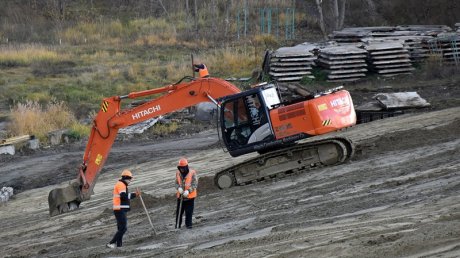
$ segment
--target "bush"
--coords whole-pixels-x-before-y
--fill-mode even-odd
[[[28,134],[29,135],[33,135],[38,138],[43,142],[48,142],[47,133],[59,129],[68,128],[76,122],[76,120],[73,114],[63,102],[59,102],[53,101],[47,104],[44,108],[36,101],[30,101],[30,100],[23,103],[19,103],[11,109],[11,122],[9,125],[8,129],[11,135],[16,136]]]
[[[156,135],[163,136],[165,136],[171,133],[173,133],[177,131],[179,127],[177,123],[175,122],[171,122],[173,123],[164,124],[158,123],[153,126],[151,130],[152,133]]]
[[[91,130],[91,126],[90,125],[86,125],[76,122],[75,122],[70,126],[70,130],[68,134],[70,138],[77,140],[79,140],[83,138],[84,137],[89,136]]]

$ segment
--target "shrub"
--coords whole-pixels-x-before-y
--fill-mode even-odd
[[[47,104],[44,108],[36,101],[31,101],[29,100],[24,103],[19,103],[11,109],[11,122],[9,125],[10,134],[15,136],[27,134],[34,135],[43,142],[47,142],[47,133],[51,131],[70,127],[76,120],[73,114],[63,102],[59,102],[53,101]]]
[[[76,122],[74,122],[70,127],[70,129],[68,135],[73,139],[79,140],[83,138],[84,137],[89,136],[91,130],[91,126],[90,125],[86,125]]]
[[[176,122],[171,122],[173,123],[161,124],[163,123],[158,123],[153,126],[151,130],[152,133],[156,135],[163,136],[164,136],[177,131],[179,126],[178,125]]]

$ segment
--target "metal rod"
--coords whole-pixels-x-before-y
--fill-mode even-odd
[[[181,215],[182,203],[183,199],[182,195],[180,198],[180,202],[178,211],[176,215],[177,215],[176,220],[176,229],[179,228],[179,223]]]
[[[153,230],[155,235],[157,234],[152,222],[147,209],[143,200],[142,195],[139,195],[139,197],[140,199],[146,214],[150,224]],[[137,190],[139,192],[140,192],[138,187]]]

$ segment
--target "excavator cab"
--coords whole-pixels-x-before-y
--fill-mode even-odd
[[[241,93],[225,97],[221,99],[220,119],[222,134],[222,139],[230,154],[234,157],[258,150],[262,146],[267,142],[272,142],[275,138],[269,117],[269,112],[272,107],[280,103],[280,100],[275,86],[271,84],[267,84]]]

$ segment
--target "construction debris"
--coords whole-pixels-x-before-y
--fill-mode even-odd
[[[140,134],[144,132],[146,130],[151,127],[159,121],[162,117],[160,116],[161,117],[153,118],[149,119],[143,122],[138,123],[125,128],[120,129],[118,133],[130,135],[133,134]]]
[[[0,190],[0,203],[6,203],[13,195],[14,190],[13,189],[12,187],[2,187]]]
[[[31,137],[30,135],[23,135],[21,136],[17,136],[6,139],[4,139],[0,140],[0,146],[6,145],[10,145],[22,143],[27,141],[32,138]]]
[[[378,93],[372,97],[372,101],[365,103],[355,108],[357,116],[357,123],[359,124],[394,116],[404,114],[405,111],[417,109],[430,107],[431,105],[416,92],[400,92],[396,93]]]
[[[18,136],[0,140],[0,154],[4,154],[15,155],[17,149],[22,149],[20,148],[26,147],[30,149],[37,149],[39,144],[39,140],[37,139],[32,135],[21,135],[23,136]]]

